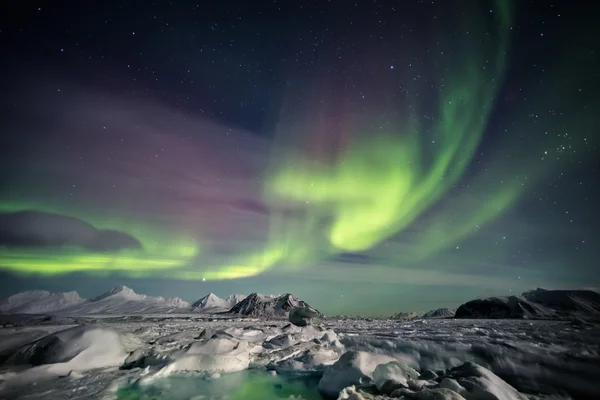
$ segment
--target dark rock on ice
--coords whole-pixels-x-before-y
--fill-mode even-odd
[[[297,326],[302,327],[306,326],[311,324],[313,319],[319,316],[319,313],[315,310],[309,307],[295,307],[289,312],[289,316],[288,318],[291,323]]]
[[[434,371],[430,370],[425,370],[420,374],[419,379],[424,380],[433,380],[437,379],[438,376]]]

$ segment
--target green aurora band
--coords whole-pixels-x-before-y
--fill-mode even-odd
[[[417,99],[411,100],[404,114],[411,116],[400,126],[389,134],[358,132],[336,160],[330,163],[318,163],[290,153],[286,155],[281,163],[275,163],[272,174],[267,175],[265,190],[265,200],[274,210],[291,205],[303,211],[300,219],[290,219],[276,212],[272,212],[270,234],[264,251],[243,258],[233,265],[210,268],[202,272],[188,271],[186,277],[192,277],[198,274],[207,279],[230,279],[256,275],[276,266],[283,268],[301,268],[308,264],[340,253],[365,251],[406,228],[429,207],[443,196],[461,177],[470,162],[484,132],[504,73],[508,48],[511,17],[510,3],[506,1],[498,1],[495,28],[487,34],[480,18],[479,35],[457,35],[452,38],[453,47],[459,44],[455,58],[464,59],[464,64],[452,69],[440,66],[438,99],[439,117],[433,129],[438,142],[433,147],[426,144],[415,114]],[[510,197],[496,213],[484,215],[487,220],[499,214],[517,195]],[[469,21],[478,19],[471,14],[463,17]],[[429,164],[425,159],[426,151],[434,153],[427,157]]]
[[[28,210],[35,210],[75,217],[90,223],[96,228],[105,229],[115,229],[129,234],[137,238],[142,243],[142,249],[92,253],[76,247],[55,249],[30,249],[0,248],[0,268],[24,274],[35,274],[52,275],[83,271],[100,275],[106,275],[117,271],[133,277],[140,277],[178,268],[194,258],[201,251],[195,240],[186,238],[164,230],[153,229],[138,221],[133,224],[125,219],[112,219],[70,209],[65,213],[62,208],[28,202],[8,202],[0,204],[0,212],[10,212]]]

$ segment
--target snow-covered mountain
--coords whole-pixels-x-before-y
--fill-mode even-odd
[[[525,292],[521,295],[527,300],[551,309],[560,314],[566,313],[567,314],[573,313],[593,316],[600,316],[600,293],[589,290],[549,290],[538,288],[535,290]]]
[[[195,302],[191,306],[193,311],[197,311],[210,313],[215,312],[223,312],[228,311],[234,306],[245,299],[248,295],[240,294],[233,294],[229,296],[225,299],[219,297],[213,293],[209,293],[209,294],[201,298]]]
[[[314,311],[320,315],[320,313],[305,302],[290,294],[278,295],[264,295],[256,293],[253,293],[231,308],[229,312],[246,316],[287,316],[290,310],[296,307],[306,307]]]
[[[404,321],[409,321],[420,318],[421,316],[422,315],[416,312],[400,312],[391,316],[390,319]]]
[[[165,303],[170,306],[180,308],[186,308],[191,306],[189,302],[185,301],[178,297],[169,297],[165,299]],[[158,297],[158,299],[163,299],[162,297]]]
[[[108,298],[113,299],[118,299],[134,301],[139,301],[143,300],[147,298],[147,296],[143,294],[139,294],[135,293],[132,289],[123,285],[115,287],[91,300],[93,302],[98,302]]]
[[[18,293],[7,297],[0,300],[0,312],[15,314],[21,313],[24,314],[35,314],[55,312],[67,308],[72,307],[85,302],[75,291],[67,292],[52,293],[48,291],[39,290]]]
[[[553,290],[537,289],[524,293],[520,296],[494,297],[469,301],[458,308],[455,315],[456,318],[500,318],[523,319],[568,319],[578,317],[589,319],[600,320],[600,294],[594,291],[580,290]]]
[[[125,286],[118,286],[91,300],[82,299],[76,292],[56,293],[51,293],[47,291],[31,291],[23,292],[4,298],[0,300],[0,312],[15,314],[19,313],[28,314],[42,314],[49,313],[65,315],[106,314],[166,313],[188,311],[191,307],[189,303],[179,298],[154,297],[135,293],[132,289]]]
[[[76,314],[126,314],[149,313],[168,313],[186,310],[190,308],[190,304],[178,298],[172,298],[156,297],[135,293],[132,289],[125,286],[118,286],[97,297],[92,300],[67,309],[61,310],[61,313],[73,315]]]
[[[248,297],[248,295],[242,294],[233,294],[229,296],[225,299],[228,308],[230,308],[234,306],[242,301]]]
[[[214,313],[227,312],[239,303],[245,300],[248,296],[243,294],[233,294],[223,299],[211,293],[191,304],[178,297],[165,298],[139,294],[127,286],[122,285],[113,288],[90,300],[81,298],[76,292],[56,293],[41,290],[22,292],[0,299],[0,313],[44,314],[48,313],[64,315],[107,314],[154,314],[180,312],[178,313],[193,312]],[[285,300],[274,308],[277,312],[269,314],[283,315],[291,308]],[[292,295],[289,300],[293,305],[299,302]],[[248,311],[250,315],[258,315],[256,311]],[[282,296],[272,295],[265,298],[278,298]]]
[[[225,300],[219,297],[212,293],[209,294],[201,298],[192,304],[192,309],[195,311],[226,310],[230,309],[229,308]]]
[[[438,308],[440,309],[431,310],[423,314],[422,317],[424,319],[428,319],[449,318],[453,318],[455,314],[456,310],[455,309],[443,308]]]

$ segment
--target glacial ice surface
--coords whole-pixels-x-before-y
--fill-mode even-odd
[[[218,317],[198,314],[182,315],[166,315],[84,317],[78,319],[24,315],[0,315],[0,398],[131,399],[135,398],[204,399],[268,399],[289,398],[318,399],[321,394],[360,399],[411,398],[519,399],[600,398],[600,325],[580,321],[464,320],[443,319],[410,321],[346,319],[323,319],[318,326],[296,327],[283,320],[261,320],[257,318]]]

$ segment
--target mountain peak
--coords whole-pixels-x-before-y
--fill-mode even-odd
[[[234,306],[248,297],[247,295],[241,294],[233,294],[229,296],[225,299],[228,308],[230,308]]]
[[[222,299],[213,293],[211,292],[203,297],[192,304],[192,308],[199,309],[204,310],[202,309],[221,308],[227,308],[226,301]]]
[[[102,300],[110,297],[113,298],[117,297],[129,300],[143,300],[147,295],[141,295],[136,293],[130,288],[124,285],[120,285],[113,288],[92,300],[93,302]]]
[[[230,312],[248,316],[286,316],[290,310],[296,307],[306,307],[312,309],[316,312],[319,313],[319,312],[303,301],[300,300],[295,296],[289,293],[281,295],[262,295],[257,293],[253,293],[231,308]]]
[[[109,290],[109,292],[114,293],[124,292],[129,293],[134,293],[133,289],[130,288],[124,285],[119,285]]]

